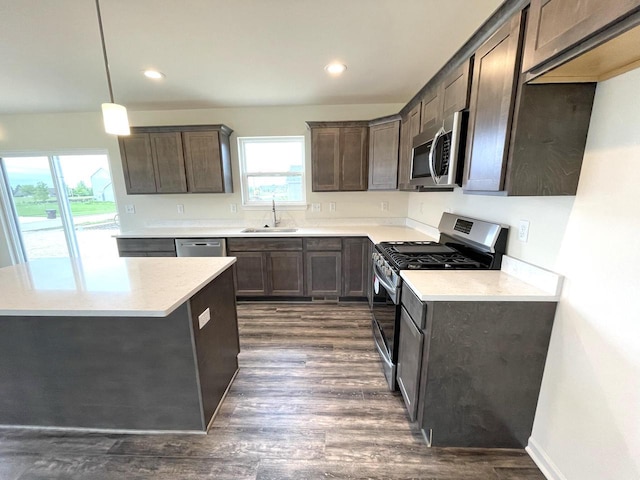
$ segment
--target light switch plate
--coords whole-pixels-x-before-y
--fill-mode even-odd
[[[128,214],[135,214],[135,205],[131,204],[127,204],[126,206],[125,204],[125,212]]]
[[[177,213],[180,214],[184,214],[184,205],[180,204],[177,204]]]
[[[198,316],[199,328],[200,329],[202,329],[210,320],[211,319],[210,314],[210,310],[211,309],[207,308]]]

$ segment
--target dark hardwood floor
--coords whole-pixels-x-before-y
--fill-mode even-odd
[[[275,304],[254,303],[238,305],[241,340],[240,371],[208,435],[120,435],[29,430],[0,429],[0,480],[60,479],[188,479],[261,479],[428,479],[545,480],[543,476],[523,450],[428,449],[417,429],[408,421],[400,394],[388,392],[370,334],[370,317],[367,304]]]

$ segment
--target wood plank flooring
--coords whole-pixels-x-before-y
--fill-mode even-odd
[[[320,479],[545,480],[525,451],[520,450],[428,449],[417,429],[408,421],[400,394],[388,391],[370,333],[370,315],[366,304],[283,304],[247,303],[238,305],[241,344],[240,371],[208,435],[116,435],[29,430],[0,429],[0,480],[75,479],[107,480],[116,479],[193,479],[242,480]]]

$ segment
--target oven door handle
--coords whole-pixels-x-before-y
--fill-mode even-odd
[[[379,266],[373,261],[374,272],[374,276],[383,287],[388,293],[392,301],[397,305],[398,303],[398,288],[395,288],[384,280],[384,276],[381,272]]]

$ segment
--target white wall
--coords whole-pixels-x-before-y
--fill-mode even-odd
[[[453,192],[439,192],[409,193],[408,217],[437,228],[442,212],[448,211],[481,219],[498,222],[510,226],[507,249],[509,255],[539,266],[553,270],[574,200],[574,196],[560,197],[506,197],[471,195],[464,195],[459,187]],[[528,241],[524,243],[519,241],[517,235],[518,224],[520,220],[528,220],[530,224]]]
[[[531,446],[550,460],[567,480],[640,479],[640,129],[640,69],[631,72],[598,85],[579,188],[559,254],[557,270],[567,277],[555,323],[533,430]]]

